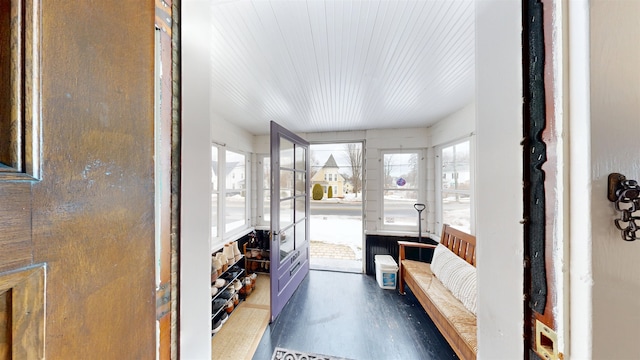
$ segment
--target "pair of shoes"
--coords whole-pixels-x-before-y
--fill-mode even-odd
[[[231,298],[227,303],[226,306],[226,310],[227,314],[229,314],[234,311],[235,306],[234,302]]]
[[[227,269],[228,265],[226,257],[222,252],[219,252],[214,255],[212,260],[215,268],[219,276]]]
[[[242,271],[242,269],[235,265],[233,267],[229,268],[225,274],[224,273],[222,277],[220,277],[230,282],[232,281],[239,276]]]
[[[214,287],[218,288],[222,288],[227,282],[226,280],[222,278],[218,278],[214,283]]]
[[[241,259],[242,255],[239,249],[237,240],[232,245],[234,257],[234,262],[238,262]]]
[[[233,293],[229,290],[231,289],[227,289],[225,290],[219,294],[218,298],[222,299],[227,300],[231,299],[233,297]]]
[[[236,279],[233,284],[234,288],[236,291],[236,292],[243,288],[242,282],[238,279]]]
[[[224,245],[223,252],[227,260],[228,265],[232,265],[235,262],[234,257],[234,253],[232,245],[232,243],[228,243]]]
[[[228,272],[231,276],[232,274],[232,278],[236,278],[242,271],[242,269],[236,265],[235,265],[231,267]]]
[[[236,241],[225,244],[223,249],[223,253],[226,257],[228,265],[232,265],[233,264],[241,259],[242,255],[239,249],[238,243],[239,242]]]
[[[217,313],[224,307],[225,307],[229,299],[217,298],[213,300],[212,305],[212,313],[216,314]]]
[[[214,317],[212,321],[212,334],[219,332],[223,324],[227,321],[229,317],[227,313],[226,312],[222,312],[222,313]]]
[[[222,325],[222,321],[219,319],[217,319],[212,320],[212,334],[216,334],[221,329]]]
[[[216,257],[212,256],[211,269],[211,283],[212,283],[217,279],[219,275],[217,272],[215,258]]]

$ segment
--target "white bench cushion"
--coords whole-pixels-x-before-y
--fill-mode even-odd
[[[431,270],[434,274],[442,283],[459,300],[460,300],[467,309],[474,314],[476,314],[477,302],[476,268],[456,255],[444,245],[438,244],[435,250],[431,264]]]

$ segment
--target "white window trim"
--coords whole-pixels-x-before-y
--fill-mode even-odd
[[[220,244],[222,244],[221,229],[220,217],[221,215],[220,201],[221,197],[220,192],[220,186],[221,162],[221,153],[222,147],[215,144],[211,144],[212,148],[216,147],[217,151],[217,158],[215,159],[217,166],[216,172],[217,174],[217,190],[214,190],[213,184],[213,180],[212,178],[211,194],[217,194],[216,224],[216,229],[215,234],[212,229],[211,236],[211,245],[213,249]]]
[[[443,224],[443,220],[442,216],[443,212],[442,201],[442,149],[453,146],[469,140],[470,173],[471,185],[469,191],[448,191],[450,192],[469,193],[470,197],[470,233],[475,234],[476,213],[475,200],[476,169],[475,142],[475,136],[472,135],[461,138],[439,145],[435,147],[435,154],[436,158],[435,165],[435,187],[436,229],[441,229]],[[435,233],[439,236],[439,232]]]
[[[243,233],[251,226],[250,213],[250,198],[251,200],[250,184],[245,180],[244,190],[245,192],[245,221],[243,225],[230,231],[226,231],[226,221],[225,216],[227,203],[223,200],[226,199],[227,190],[234,190],[232,189],[227,189],[226,184],[226,174],[222,183],[223,187],[220,187],[220,195],[222,200],[222,216],[221,216],[223,227],[223,241],[236,237],[239,233]],[[250,179],[251,163],[250,156],[251,155],[245,152],[230,148],[225,148],[224,157],[225,170],[226,168],[226,151],[229,151],[243,155],[245,160],[245,179]],[[222,177],[218,176],[218,180]]]
[[[218,149],[217,169],[218,179],[218,190],[216,191],[218,195],[217,228],[217,234],[211,234],[211,249],[219,249],[224,242],[234,240],[248,231],[251,227],[251,188],[250,184],[251,174],[251,155],[246,152],[213,143],[210,145]],[[226,231],[226,202],[225,202],[227,190],[226,185],[226,151],[231,151],[245,156],[245,161],[245,219],[245,224],[230,231]],[[212,188],[212,194],[214,193]]]
[[[384,165],[384,154],[414,153],[418,153],[418,187],[415,189],[418,193],[418,203],[426,203],[427,177],[426,160],[426,149],[422,148],[404,148],[402,149],[379,149],[379,155],[380,167],[379,172],[380,190],[378,195],[379,205],[378,229],[383,233],[388,232],[392,233],[397,232],[417,234],[418,230],[418,224],[413,226],[401,225],[385,224],[384,217],[384,192],[386,188],[385,184]],[[423,212],[422,217],[426,219],[422,224],[422,228],[423,232],[427,230],[425,225],[427,216],[427,212]],[[418,214],[416,210],[415,215],[417,219]]]
[[[265,220],[265,215],[264,210],[265,206],[264,201],[264,195],[265,189],[269,194],[271,189],[266,189],[263,187],[265,174],[264,169],[266,159],[270,158],[270,155],[266,154],[257,154],[258,161],[256,183],[256,188],[258,193],[256,197],[257,199],[257,210],[256,208],[257,218],[256,225],[262,227],[267,226],[265,227],[270,227],[270,221]]]

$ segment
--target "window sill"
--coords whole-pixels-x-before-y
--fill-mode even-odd
[[[366,231],[365,229],[365,235],[393,236],[414,237],[418,237],[417,231],[399,230],[386,230]],[[423,232],[421,237],[431,237],[435,236],[435,233]]]

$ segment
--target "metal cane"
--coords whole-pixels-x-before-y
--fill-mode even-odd
[[[418,213],[418,223],[419,227],[418,242],[420,243],[422,242],[422,238],[421,236],[422,232],[421,227],[421,213],[426,207],[426,205],[421,203],[415,203],[414,206]],[[422,248],[420,248],[419,251],[419,257],[421,261],[422,259]]]

